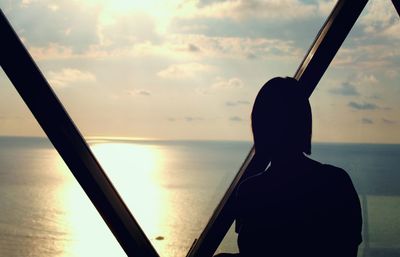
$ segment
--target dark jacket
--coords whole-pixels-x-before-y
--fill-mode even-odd
[[[299,167],[293,167],[294,171],[284,172],[277,171],[271,168],[259,175],[249,178],[240,185],[238,191],[238,206],[237,210],[238,234],[238,244],[241,256],[251,256],[292,257],[296,256],[319,257],[356,257],[358,246],[362,242],[361,232],[362,222],[360,202],[349,175],[342,169],[329,165],[324,165],[313,160],[307,159],[306,164]]]

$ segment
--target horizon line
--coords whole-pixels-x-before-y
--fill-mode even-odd
[[[105,143],[108,141],[134,141],[138,142],[140,141],[144,142],[149,141],[199,141],[209,142],[211,141],[220,142],[248,142],[252,144],[253,140],[239,139],[217,139],[213,138],[207,139],[201,138],[195,139],[197,138],[169,138],[141,137],[119,136],[86,136],[88,137],[83,136],[83,137],[87,143],[94,143],[93,141],[99,140],[100,141],[105,141]],[[313,144],[379,144],[392,145],[396,145],[400,144],[400,141],[398,142],[361,141],[324,141],[312,141]],[[28,138],[45,139],[49,140],[47,136],[33,135],[0,135],[1,138]]]

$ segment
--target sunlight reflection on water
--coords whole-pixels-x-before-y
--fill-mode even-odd
[[[149,239],[160,255],[168,257],[185,256],[193,241],[201,232],[216,205],[232,179],[240,163],[243,152],[248,151],[249,147],[248,143],[226,142],[110,140],[89,141],[93,152],[108,176]],[[0,147],[0,204],[0,256],[16,257],[23,256],[60,256],[64,257],[87,256],[126,256],[122,249],[96,210],[59,155],[45,139],[25,139],[3,138]]]
[[[165,153],[155,146],[123,143],[108,143],[104,144],[95,144],[92,149],[102,166],[121,195],[126,204],[140,224],[148,237],[152,241],[163,233],[160,229],[163,219],[163,215],[166,211],[166,202],[158,184],[158,180],[163,166],[163,161],[165,157]]]
[[[167,196],[160,186],[162,182],[162,170],[167,153],[157,146],[125,143],[99,143],[91,146],[93,152],[108,176],[149,239],[159,252],[168,251],[164,248],[171,244],[169,236],[170,232],[166,224],[167,214],[171,212],[169,208]],[[81,188],[72,179],[58,190],[59,200],[68,214],[64,222],[71,236],[71,240],[65,247],[66,256],[84,256],[93,255],[110,256],[125,255],[111,233],[97,232],[108,229],[91,204]],[[68,168],[58,156],[56,166],[69,174]],[[96,254],[96,245],[111,245],[107,248],[101,247]],[[109,244],[113,240],[115,244]],[[109,253],[104,252],[105,248]]]
[[[59,221],[61,228],[66,234],[63,251],[61,256],[67,257],[78,256],[126,256],[122,249],[93,205],[80,186],[73,177],[63,161],[56,152],[54,152],[56,164],[55,167],[64,174],[67,179],[57,190],[56,194],[57,196],[57,208],[63,211]]]

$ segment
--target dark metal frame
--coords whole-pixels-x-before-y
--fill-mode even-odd
[[[398,0],[392,0],[392,2],[396,10],[400,17],[400,1]]]
[[[1,11],[0,18],[0,30],[2,46],[0,50],[1,66],[65,162],[111,230],[128,256],[136,256],[152,257],[159,256],[128,209],[97,161],[80,133],[18,37]],[[321,29],[294,76],[305,88],[307,95],[311,95],[368,1],[369,0],[338,0],[337,4]],[[199,238],[194,243],[187,256],[192,257],[201,257],[212,256],[230,227],[234,220],[234,197],[236,188],[243,179],[252,174],[249,168],[258,165],[253,163],[254,147],[248,155],[239,171]],[[392,0],[393,4],[400,16],[400,0]]]

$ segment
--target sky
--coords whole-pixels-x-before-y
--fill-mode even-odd
[[[293,76],[314,38],[336,2],[329,0],[177,0],[166,1],[100,0],[62,0],[58,1],[40,0],[0,0],[1,8],[82,133],[86,138],[95,136],[165,139],[226,140],[251,140],[250,115],[252,104],[259,88],[267,81],[276,76]],[[310,99],[313,110],[313,140],[317,142],[353,142],[400,143],[400,20],[390,0],[371,0],[362,14]],[[0,135],[25,136],[43,136],[43,133],[2,70],[0,76]]]

